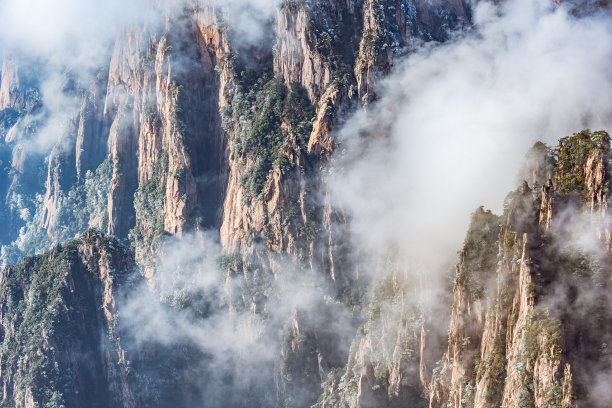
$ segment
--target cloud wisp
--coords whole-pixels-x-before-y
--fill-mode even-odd
[[[473,29],[458,34],[445,44],[425,45],[396,66],[394,72],[378,86],[379,100],[347,119],[338,136],[340,151],[335,157],[329,176],[334,197],[347,212],[351,224],[353,244],[364,254],[361,258],[377,260],[391,253],[410,266],[408,273],[423,287],[418,299],[432,317],[440,322],[448,315],[448,308],[439,309],[440,296],[451,265],[457,262],[456,252],[461,246],[471,213],[482,204],[500,214],[505,195],[517,187],[517,178],[526,151],[538,140],[554,146],[559,138],[587,128],[610,130],[612,125],[612,22],[609,15],[595,14],[577,17],[566,7],[555,7],[547,0],[527,2],[511,0],[495,4],[481,1],[473,7]],[[592,260],[593,278],[561,278],[542,301],[542,307],[550,307],[552,315],[567,321],[567,335],[594,329],[588,325],[609,312],[601,310],[601,305],[610,305],[609,278],[601,277],[598,262],[609,258],[593,226],[593,216],[569,208],[550,233],[566,246],[551,249],[551,260],[568,253]],[[591,336],[577,347],[577,380],[582,384],[592,384],[588,401],[595,406],[605,406],[611,398],[603,385],[610,382],[610,359],[606,356],[610,333],[602,333],[597,339]],[[590,369],[583,369],[582,359],[587,354],[594,358]],[[603,286],[596,279],[608,279]],[[602,220],[594,221],[601,228]]]
[[[128,350],[142,350],[157,345],[167,349],[192,348],[199,357],[191,360],[189,370],[204,373],[202,378],[190,378],[190,384],[209,406],[229,407],[241,405],[244,398],[250,399],[250,406],[275,406],[278,397],[273,392],[283,381],[291,385],[291,355],[312,346],[306,338],[315,330],[320,341],[333,338],[327,345],[327,352],[319,350],[323,359],[347,355],[354,331],[353,314],[342,304],[332,299],[333,294],[322,274],[306,273],[289,259],[278,255],[271,266],[261,265],[258,260],[240,256],[224,256],[215,234],[211,232],[199,232],[168,240],[160,250],[162,258],[154,274],[155,290],[145,283],[130,291],[120,305],[119,322]],[[305,398],[312,403],[313,393],[304,385],[297,383],[297,390],[291,393],[293,398]],[[318,391],[322,380],[315,374],[315,386]],[[288,376],[289,380],[279,380],[278,375]],[[304,361],[299,361],[306,367],[310,366]],[[155,372],[155,377],[164,374]]]
[[[461,244],[471,213],[481,204],[499,211],[504,195],[515,188],[515,178],[522,158],[535,141],[553,142],[559,138],[585,128],[608,128],[612,121],[612,76],[609,69],[612,58],[612,27],[608,18],[596,15],[576,19],[566,8],[553,8],[547,0],[528,2],[513,0],[496,5],[490,2],[480,2],[474,7],[474,27],[443,45],[425,46],[402,62],[380,86],[380,100],[348,119],[339,136],[343,152],[336,156],[331,178],[335,196],[349,212],[357,246],[379,255],[392,247],[429,273],[444,269]]]
[[[247,46],[257,44],[269,30],[270,22],[278,2],[274,0],[135,0],[131,1],[111,0],[101,2],[90,0],[60,0],[52,3],[42,0],[7,0],[0,3],[0,19],[4,22],[0,27],[0,57],[17,58],[22,74],[27,70],[27,76],[36,82],[44,108],[44,115],[39,115],[41,127],[25,146],[28,151],[46,154],[58,142],[70,132],[71,123],[78,114],[81,104],[81,99],[74,91],[88,89],[98,76],[108,69],[116,41],[125,41],[124,34],[131,31],[140,31],[151,34],[165,31],[169,20],[181,18],[197,7],[213,7],[220,10],[234,42]],[[174,64],[179,68],[181,62]]]

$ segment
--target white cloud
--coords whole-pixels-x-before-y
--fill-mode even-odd
[[[515,188],[515,176],[527,150],[538,140],[554,144],[558,138],[586,128],[609,128],[612,110],[612,30],[609,19],[598,16],[576,19],[563,8],[553,8],[548,0],[526,2],[515,0],[496,6],[489,2],[479,3],[474,10],[474,29],[446,44],[424,48],[399,65],[379,89],[380,100],[348,120],[340,134],[344,152],[337,157],[333,189],[340,202],[348,208],[358,244],[381,254],[392,246],[431,273],[456,260],[454,254],[461,246],[471,212],[483,204],[499,212],[505,194]]]
[[[98,74],[108,67],[114,43],[125,31],[134,30],[153,33],[163,30],[168,21],[196,6],[212,5],[225,10],[228,24],[235,33],[233,40],[255,45],[261,39],[277,4],[276,0],[103,0],[3,0],[0,4],[0,50],[18,58],[22,71],[27,66],[39,85],[48,118],[28,147],[34,151],[46,153],[65,134],[71,119],[77,114],[81,101],[76,97],[63,95],[63,88],[67,80],[67,71],[80,87],[87,88]],[[182,25],[178,23],[174,28],[181,29]]]

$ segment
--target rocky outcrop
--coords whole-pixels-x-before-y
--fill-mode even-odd
[[[315,407],[357,407],[361,408],[410,406],[419,407],[425,406],[421,378],[429,375],[421,372],[420,367],[426,367],[431,363],[427,345],[423,343],[428,335],[424,327],[425,323],[420,312],[418,303],[414,300],[413,287],[409,276],[405,271],[397,270],[397,266],[385,264],[386,269],[390,267],[394,270],[377,285],[372,294],[370,302],[367,306],[367,320],[361,325],[351,346],[348,362],[344,368],[331,371],[324,385],[324,391]]]
[[[79,113],[75,124],[76,130],[76,138],[74,142],[75,150],[75,162],[77,183],[81,182],[85,179],[87,171],[94,171],[107,156],[107,147],[106,149],[108,129],[104,125],[103,114],[106,91],[106,86],[108,79],[106,70],[102,70],[97,75],[93,82],[85,92],[82,97]]]
[[[35,134],[40,123],[40,95],[36,87],[36,70],[25,61],[21,60],[15,55],[10,54],[6,48],[2,61],[2,71],[0,75],[0,159],[4,164],[0,170],[0,222],[3,226],[3,233],[0,239],[3,245],[9,245],[17,238],[24,223],[20,216],[25,211],[34,212],[33,205],[23,205],[33,198],[35,194],[41,190],[41,181],[37,171],[30,170],[39,168],[43,163],[42,158],[32,152],[31,137]]]
[[[56,221],[57,213],[61,204],[62,187],[60,184],[61,170],[62,172],[60,157],[54,155],[50,161],[47,175],[47,179],[45,187],[46,191],[43,203],[41,227],[51,232],[52,228],[56,226]]]
[[[608,212],[608,200],[610,173],[609,163],[610,151],[610,137],[605,131],[591,132],[587,130],[570,137],[562,138],[557,149],[559,153],[557,172],[554,178],[555,189],[559,197],[557,206],[551,203],[551,212],[561,212],[561,208],[569,202],[580,206],[584,203],[593,217],[592,223],[597,226],[599,238],[611,249],[610,216]]]
[[[585,131],[562,139],[555,153],[559,160],[552,164],[551,153],[538,143],[527,156],[527,173],[532,175],[533,190],[524,182],[523,187],[510,195],[498,236],[494,227],[482,225],[475,229],[484,213],[480,210],[475,213],[456,277],[449,335],[449,347],[436,372],[430,391],[430,407],[466,407],[579,406],[583,403],[601,406],[601,402],[586,392],[590,370],[583,367],[589,353],[580,345],[601,341],[610,335],[607,330],[593,331],[583,326],[573,306],[580,298],[584,308],[593,313],[607,302],[592,289],[595,280],[606,286],[608,277],[599,276],[588,262],[609,265],[610,260],[606,238],[588,249],[587,262],[575,240],[576,229],[584,228],[582,239],[595,239],[608,224],[608,217],[605,213],[607,199],[601,188],[609,178],[606,167],[609,156],[609,139],[606,133]],[[602,374],[610,363],[606,356],[590,356]],[[473,244],[475,230],[493,235],[480,241],[485,255]],[[474,281],[481,296],[474,299]],[[478,260],[477,264],[466,262],[471,257]],[[583,339],[577,340],[577,330],[581,330]],[[483,262],[487,265],[485,274],[481,273]],[[496,217],[489,215],[494,225]],[[536,149],[539,159],[534,161]]]
[[[87,181],[107,157],[106,146],[107,129],[104,128],[102,118],[103,103],[105,94],[103,85],[106,85],[106,75],[101,71],[87,89],[65,91],[72,96],[81,100],[77,115],[66,126],[65,131],[53,147],[46,160],[47,172],[44,194],[40,210],[40,223],[38,227],[42,228],[52,240],[59,241],[79,234],[89,227],[102,228],[102,223],[98,220],[93,220],[95,214],[87,214],[83,223],[75,229],[65,224],[66,219],[62,217],[62,212],[70,211],[77,212],[75,208],[68,208],[75,204],[75,199]],[[71,235],[66,236],[62,231],[67,229]]]
[[[277,30],[280,34],[278,41],[278,52],[275,56],[275,64],[278,70],[283,76],[287,85],[294,83],[300,83],[306,90],[311,101],[316,101],[327,84],[331,79],[330,67],[325,64],[325,57],[317,52],[312,44],[314,35],[310,31],[310,21],[307,10],[292,3],[287,3],[277,10]]]
[[[584,131],[563,139],[554,152],[539,142],[528,154],[521,176],[530,179],[507,197],[502,217],[480,208],[474,213],[455,272],[448,335],[444,354],[436,348],[435,327],[429,320],[433,313],[408,300],[415,285],[398,272],[393,272],[377,286],[371,296],[367,321],[360,327],[344,370],[331,370],[317,407],[378,407],[382,406],[477,407],[552,407],[605,406],[605,399],[592,382],[609,380],[612,362],[605,352],[592,352],[607,342],[612,333],[604,323],[595,329],[592,321],[607,322],[611,318],[609,298],[605,293],[609,289],[611,259],[605,234],[600,231],[608,225],[608,217],[601,208],[606,208],[608,171],[610,140],[605,132]]]
[[[274,57],[275,70],[283,76],[286,84],[299,83],[304,87],[312,104],[322,100],[321,96],[330,82],[342,76],[342,71],[353,65],[353,52],[358,43],[358,28],[362,17],[359,3],[352,1],[345,2],[325,1],[316,2],[308,0],[295,2],[286,0],[277,11],[277,51]]]
[[[117,335],[117,290],[128,278],[134,267],[134,261],[126,248],[92,230],[79,239],[57,247],[47,254],[27,259],[21,264],[7,268],[1,276],[0,307],[0,336],[3,346],[0,356],[0,366],[2,382],[2,403],[16,407],[32,407],[42,405],[125,407],[136,405],[134,391],[129,384],[127,363]]]
[[[324,159],[329,157],[335,150],[335,145],[332,130],[337,123],[338,119],[345,116],[350,105],[350,98],[345,89],[340,87],[336,84],[332,84],[327,89],[321,98],[317,109],[316,116],[310,136],[307,149],[308,154]]]
[[[470,9],[468,3],[463,0],[441,1],[395,1],[365,0],[363,6],[363,26],[358,55],[355,63],[354,74],[356,78],[359,96],[366,102],[375,96],[375,83],[380,76],[389,72],[398,56],[414,51],[420,41],[443,41],[447,39],[451,31],[470,22]]]
[[[2,59],[2,70],[0,76],[0,110],[9,109],[22,110],[26,109],[27,103],[26,93],[28,89],[25,79],[19,72],[19,63],[17,59],[6,55]]]
[[[433,383],[428,385],[431,406],[437,406],[448,400],[454,406],[460,406],[467,399],[471,398],[474,391],[474,363],[479,360],[480,352],[479,347],[482,339],[485,323],[486,298],[491,286],[497,265],[497,253],[495,244],[499,234],[499,218],[489,211],[479,208],[473,215],[471,223],[461,255],[461,260],[457,267],[454,285],[448,343],[448,349],[435,371]]]

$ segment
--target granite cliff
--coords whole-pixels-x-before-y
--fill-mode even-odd
[[[82,76],[68,67],[61,73],[61,96],[72,104],[47,150],[39,141],[55,116],[40,93],[41,68],[16,50],[5,51],[0,79],[0,217],[6,227],[0,238],[4,270],[0,278],[0,376],[3,386],[2,407],[83,406],[364,407],[600,407],[602,394],[591,385],[609,382],[612,363],[606,353],[611,338],[609,291],[612,239],[608,209],[611,149],[608,133],[585,131],[561,139],[555,149],[538,142],[528,154],[521,174],[522,186],[507,196],[501,216],[479,207],[475,212],[447,292],[441,302],[442,318],[417,300],[421,283],[393,256],[376,261],[376,270],[362,273],[359,249],[351,240],[351,217],[329,191],[333,156],[341,153],[336,133],[357,110],[366,110],[381,97],[379,84],[400,61],[421,49],[437,47],[471,29],[473,4],[463,0],[415,1],[383,0],[284,0],[266,20],[257,42],[239,38],[232,9],[201,1],[183,2],[180,7],[162,11],[159,23],[134,25],[121,30],[108,50],[108,59],[92,75]],[[254,358],[200,339],[199,329],[219,326],[222,319],[249,327],[263,357]],[[130,329],[134,313],[178,325],[152,329],[145,341]],[[145,292],[161,316],[146,314]],[[199,259],[213,252],[216,266]],[[213,270],[215,283],[200,283]],[[220,361],[212,350],[228,354]]]

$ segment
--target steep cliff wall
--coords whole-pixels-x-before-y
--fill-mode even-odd
[[[31,214],[25,229],[8,249],[6,259],[17,260],[20,253],[32,253],[82,232],[91,225],[123,239],[131,238],[137,248],[137,259],[145,259],[164,234],[181,235],[183,231],[198,227],[212,228],[217,227],[226,171],[225,150],[226,141],[220,122],[219,104],[227,78],[217,69],[217,62],[227,47],[216,13],[207,6],[170,17],[165,29],[132,28],[118,37],[108,67],[103,67],[90,84],[82,84],[66,72],[63,98],[77,100],[80,106],[71,120],[59,132],[61,136],[47,157],[36,154],[32,168],[46,166],[44,190],[28,191],[18,211],[26,208]],[[13,167],[16,171],[9,193],[25,194],[18,185],[37,186],[38,180],[24,180],[21,174],[26,173],[30,178],[38,172],[19,170],[32,163],[32,141],[36,140],[38,124],[45,124],[47,111],[42,104],[42,114],[32,115],[18,107],[4,110],[7,143],[13,145]],[[9,95],[7,89],[18,90],[16,61],[6,59],[4,93]],[[12,102],[22,101],[15,95]]]
[[[233,72],[234,84],[227,89],[227,102],[223,111],[230,142],[230,169],[220,230],[222,242],[228,252],[238,251],[254,239],[273,251],[288,253],[316,269],[322,269],[334,280],[342,275],[334,258],[334,252],[338,251],[336,234],[343,234],[343,213],[320,198],[327,196],[323,169],[335,147],[333,128],[351,109],[360,104],[362,78],[367,70],[389,71],[395,58],[412,50],[404,38],[414,31],[423,39],[444,39],[439,34],[443,29],[426,17],[427,13],[438,13],[442,8],[450,19],[443,30],[449,30],[469,21],[469,7],[460,3],[449,5],[444,2],[435,5],[387,4],[380,2],[332,2],[286,1],[277,11],[275,52],[268,50],[273,63],[273,72],[266,64],[249,69],[239,55],[231,55],[224,62],[223,68]],[[389,54],[383,40],[366,50],[363,45],[374,31],[382,37],[400,36],[391,29],[402,31],[401,39],[394,43],[393,53]],[[371,16],[373,8],[386,12]],[[372,73],[368,83],[374,83],[376,76]],[[411,17],[407,16],[406,8],[412,8]],[[249,106],[255,106],[255,113],[248,112]],[[369,60],[367,69],[360,66]]]
[[[595,396],[586,393],[590,376],[584,366],[587,353],[583,345],[604,342],[610,335],[609,330],[594,330],[577,321],[584,311],[575,311],[579,299],[585,309],[603,319],[610,317],[599,309],[609,302],[592,285],[608,286],[609,274],[598,269],[609,264],[609,244],[605,233],[608,223],[605,186],[609,177],[609,139],[606,133],[586,131],[561,140],[555,154],[557,158],[554,168],[550,167],[552,157],[544,152],[542,144],[537,144],[528,156],[528,173],[533,175],[533,191],[525,180],[523,187],[509,196],[499,232],[495,233],[495,217],[489,215],[490,222],[482,223],[484,213],[480,211],[475,214],[456,276],[448,348],[437,369],[436,377],[430,389],[430,407],[492,407],[501,405],[512,407],[578,406],[582,403],[602,406]],[[591,248],[573,247],[576,237],[568,234],[570,230],[596,242]],[[603,354],[590,356],[597,367],[605,367],[611,363]],[[563,225],[568,222],[574,222],[570,228]],[[582,232],[576,232],[582,222]],[[488,250],[483,253],[477,245]]]
[[[183,231],[198,227],[213,227],[218,225],[217,214],[224,176],[224,140],[220,125],[219,107],[220,75],[215,68],[225,46],[222,34],[210,19],[212,12],[201,11],[196,17],[190,15],[178,18],[177,26],[166,31],[159,38],[142,33],[129,34],[126,41],[118,40],[109,75],[105,114],[110,123],[109,150],[114,162],[113,179],[109,202],[109,232],[124,237],[131,228],[139,260],[146,255],[163,234],[181,235]]]
[[[245,46],[240,38],[232,38],[231,17],[202,3],[167,16],[163,28],[131,27],[117,38],[110,60],[91,83],[80,84],[67,71],[62,92],[78,101],[79,108],[44,163],[45,187],[16,210],[23,212],[25,226],[4,253],[7,262],[72,237],[92,226],[132,243],[137,262],[145,266],[144,273],[155,287],[155,264],[168,255],[157,249],[166,237],[198,229],[218,230],[224,253],[259,268],[271,279],[283,272],[275,253],[287,254],[304,269],[321,273],[336,286],[337,296],[349,302],[352,291],[359,292],[343,238],[347,231],[345,214],[329,201],[323,168],[336,147],[332,131],[345,115],[361,103],[361,83],[373,86],[377,73],[388,72],[396,57],[412,50],[409,37],[416,35],[425,40],[444,38],[441,33],[468,16],[467,5],[443,27],[425,16],[446,5],[383,4],[379,2],[286,1],[276,10],[275,27],[266,32],[263,45]],[[334,343],[337,333],[321,329],[321,324],[297,309],[281,346],[278,387],[279,399],[297,404],[316,401],[320,384],[332,368],[342,366],[345,355]],[[2,94],[7,103],[21,103],[15,63],[7,59]],[[14,168],[24,168],[23,150],[14,149]],[[265,293],[248,294],[254,305],[265,303]],[[389,53],[383,41],[399,38]],[[373,35],[381,38],[370,47],[368,41]],[[236,279],[228,272],[228,287]],[[18,133],[11,123],[6,132]],[[31,136],[21,131],[20,137],[27,139]],[[126,397],[130,404],[139,398]]]
[[[23,231],[7,249],[6,259],[15,259],[95,226],[123,239],[129,237],[135,243],[138,259],[148,259],[164,235],[177,235],[194,228],[217,228],[228,253],[240,251],[243,246],[260,240],[272,251],[289,253],[315,267],[323,267],[334,280],[341,274],[333,257],[336,245],[331,221],[342,223],[343,215],[329,205],[320,205],[319,197],[328,195],[320,169],[334,149],[332,128],[366,94],[379,75],[389,71],[396,57],[413,51],[412,41],[444,40],[447,32],[469,22],[469,6],[460,2],[337,2],[286,1],[279,6],[275,16],[275,29],[269,27],[261,46],[253,46],[232,35],[232,17],[203,3],[168,14],[162,27],[132,27],[117,37],[110,60],[89,83],[79,83],[69,70],[64,73],[63,97],[76,99],[80,106],[44,163],[40,157],[35,167],[47,166],[45,189],[28,192],[27,209],[31,214]],[[21,111],[36,103],[35,90],[19,69],[18,59],[5,57],[2,78],[2,107]],[[107,179],[107,157],[112,163],[111,183],[105,198],[96,193],[96,208],[83,202],[94,200],[85,195],[88,170]],[[27,116],[13,126],[17,116],[5,124],[11,140],[32,140],[37,126],[27,126]],[[13,167],[20,175],[30,151],[17,143],[13,150]],[[89,207],[67,228],[62,213],[76,208]],[[314,247],[312,241],[324,232],[328,244]],[[18,191],[19,177],[15,176],[12,191]],[[248,105],[257,105],[257,112],[249,111]],[[107,207],[106,215],[101,214],[101,207]]]

